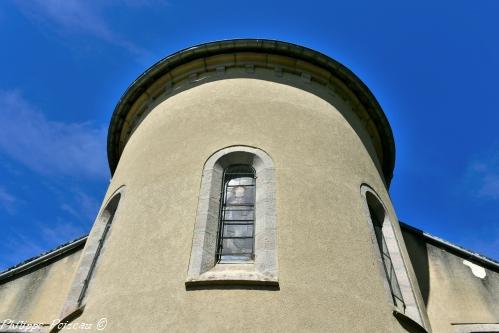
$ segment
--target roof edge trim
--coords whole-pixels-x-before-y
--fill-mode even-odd
[[[9,268],[0,273],[0,284],[14,276],[22,273],[28,270],[44,264],[50,260],[54,259],[63,255],[72,250],[77,249],[80,245],[83,249],[83,247],[86,242],[88,235],[86,235],[62,245],[52,250],[50,250],[35,257],[27,260],[22,263]]]
[[[492,270],[499,272],[499,262],[487,257],[472,251],[466,249],[462,247],[451,243],[445,240],[430,234],[424,231],[409,225],[401,221],[398,222],[401,228],[411,233],[419,236],[425,239],[429,243],[444,248],[450,252],[461,255],[465,259],[469,259],[473,260],[482,264],[486,267]]]

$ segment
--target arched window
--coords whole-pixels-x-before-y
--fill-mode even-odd
[[[186,285],[213,283],[217,284],[224,283],[278,285],[275,171],[272,160],[266,152],[256,148],[244,146],[232,146],[219,150],[207,159],[203,168],[197,211]]]
[[[370,228],[372,232],[373,249],[376,253],[380,266],[380,272],[386,280],[385,286],[394,305],[394,312],[395,316],[405,318],[421,327],[425,329],[429,327],[429,321],[421,298],[415,295],[419,293],[416,282],[412,282],[409,276],[408,270],[400,246],[403,240],[399,241],[390,217],[381,199],[372,188],[365,184],[361,185],[361,193],[363,197]]]
[[[405,310],[405,304],[396,275],[390,252],[389,252],[385,237],[383,233],[383,226],[385,218],[385,213],[383,208],[370,192],[366,194],[370,216],[379,249],[384,270],[387,279],[394,305]]]
[[[62,309],[60,318],[64,318],[78,311],[82,311],[86,301],[86,296],[101,255],[104,250],[106,241],[109,237],[112,224],[114,222],[120,202],[125,190],[124,185],[116,191],[97,217],[86,243],[81,256],[80,262],[73,280],[67,297]]]
[[[121,198],[121,193],[117,193],[109,202],[104,210],[101,214],[98,229],[100,237],[96,243],[95,250],[93,254],[91,262],[78,299],[78,306],[82,306],[85,298],[92,278],[99,258],[102,252],[112,224],[115,216],[118,205]],[[88,245],[93,250],[91,244],[91,240]]]
[[[218,263],[232,263],[253,261],[254,257],[254,233],[256,180],[255,182],[255,169],[248,165],[231,165],[224,170],[222,191],[221,196],[220,220],[218,233],[217,260]]]

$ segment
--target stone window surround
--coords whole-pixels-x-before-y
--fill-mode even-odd
[[[379,263],[379,271],[383,278],[386,293],[388,298],[393,305],[393,312],[398,316],[406,317],[418,325],[425,331],[430,332],[429,325],[423,318],[420,307],[417,302],[412,284],[407,271],[406,265],[402,256],[399,243],[386,207],[377,193],[368,184],[361,184],[361,194],[363,199],[365,215],[366,215],[371,236],[371,240],[375,254]],[[367,193],[371,193],[382,207],[384,211],[384,218],[382,230],[395,272],[396,278],[399,284],[401,292],[405,305],[405,309],[393,304],[390,286],[386,276],[380,250],[377,242],[373,224],[369,210]]]
[[[265,152],[257,148],[246,146],[231,146],[215,152],[206,162],[203,170],[189,266],[185,286],[200,284],[245,284],[278,285],[276,210],[275,205],[275,171],[271,157]],[[219,220],[220,201],[223,173],[223,169],[232,164],[249,164],[255,169],[256,183],[255,218],[254,226],[255,230],[254,260],[252,263],[230,264],[216,263],[216,249]]]
[[[115,221],[119,213],[118,209],[125,192],[125,186],[123,185],[114,192],[103,207],[94,223],[92,231],[88,238],[82,253],[80,261],[61,312],[60,318],[64,319],[73,317],[76,314],[81,314],[85,306],[85,300],[84,296],[89,283],[88,279],[92,279],[89,275],[97,262],[99,254],[97,252],[101,239],[104,235],[107,226]],[[109,237],[110,228],[106,236]]]

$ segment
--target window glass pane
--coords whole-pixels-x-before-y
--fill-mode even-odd
[[[391,279],[392,278],[393,268],[391,261],[392,260],[388,257],[384,256],[383,258],[383,262],[385,266],[386,271],[389,279]]]
[[[382,240],[381,245],[381,249],[382,253],[389,257],[390,257],[389,250],[388,251],[387,245],[385,240],[384,235],[381,234],[381,238]]]
[[[369,207],[370,217],[371,215],[371,220],[372,222],[375,227],[380,227],[381,229],[383,222],[379,220],[378,215],[372,207]]]
[[[254,219],[254,211],[253,207],[241,206],[230,206],[225,208],[224,215],[223,217],[225,221],[253,221]]]
[[[374,229],[377,242],[379,247],[381,251],[383,247],[382,242],[383,244],[383,239],[382,230],[381,226],[375,225],[374,224]]]
[[[253,249],[253,238],[245,238],[243,239],[223,239],[223,243],[222,254],[251,254]]]
[[[222,211],[220,225],[218,245],[218,260],[235,262],[252,260],[253,256],[254,231],[253,226],[254,221],[255,187],[255,171],[250,165],[232,165],[224,170]]]
[[[246,175],[241,175],[241,176],[237,178],[231,179],[228,183],[229,186],[246,185],[254,185],[254,178],[252,177],[246,177]]]
[[[220,260],[223,262],[234,262],[251,261],[252,259],[252,255],[250,254],[241,254],[237,255],[221,255],[221,256]]]
[[[248,225],[235,225],[225,224],[224,226],[224,230],[223,237],[253,237],[253,226],[252,224]]]
[[[225,201],[226,205],[254,205],[254,200],[255,186],[227,186],[226,192],[226,196]]]
[[[398,282],[396,278],[395,272],[393,266],[391,266],[391,271],[390,275],[391,277],[390,282],[392,291],[395,297],[401,300],[403,300]]]

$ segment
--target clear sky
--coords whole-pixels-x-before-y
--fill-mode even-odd
[[[495,0],[467,1],[317,1],[201,1],[109,0],[105,1],[45,0],[6,1],[0,1],[0,224],[2,232],[0,247],[0,270],[87,233],[92,225],[110,178],[106,157],[106,137],[108,124],[116,102],[131,82],[153,63],[177,50],[208,41],[233,38],[268,38],[296,43],[325,53],[348,67],[364,81],[380,102],[393,128],[397,150],[394,177],[390,191],[399,219],[435,235],[495,259],[499,259],[499,138],[497,129],[499,122],[499,27],[497,21],[499,2]]]

